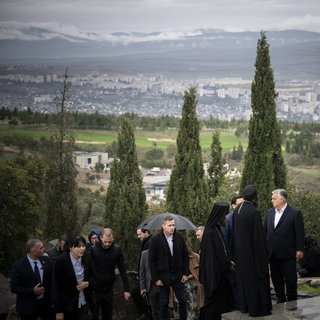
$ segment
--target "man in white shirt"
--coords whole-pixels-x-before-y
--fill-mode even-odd
[[[187,302],[184,284],[187,280],[190,274],[189,265],[189,256],[185,241],[183,234],[175,230],[175,222],[172,216],[169,215],[164,217],[161,231],[151,239],[149,251],[149,265],[153,284],[159,288],[160,296],[160,320],[169,320],[168,307],[170,288],[171,286],[179,303],[179,320],[187,320]]]
[[[296,260],[303,258],[304,238],[304,224],[301,212],[297,209],[287,204],[288,193],[283,189],[277,189],[272,192],[272,201],[273,207],[267,211],[265,223],[265,229],[267,237],[267,242],[269,254],[271,275],[272,280],[276,294],[278,303],[297,299],[297,279]]]

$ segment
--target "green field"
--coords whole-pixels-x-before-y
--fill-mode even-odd
[[[157,148],[166,149],[169,144],[175,143],[177,135],[177,130],[153,131],[148,131],[136,130],[135,132],[136,144],[138,148],[151,148],[156,142]],[[77,141],[92,142],[103,142],[110,145],[113,141],[117,141],[117,132],[113,131],[83,130],[74,131],[76,135],[75,137]],[[17,128],[0,128],[0,135],[10,135],[14,134],[37,139],[41,138],[42,136],[49,137],[52,135],[52,131],[48,130],[31,128],[33,129]],[[238,146],[239,142],[241,142],[242,146],[246,147],[248,142],[248,138],[237,138],[231,130],[222,130],[220,134],[221,143],[224,151],[228,151],[233,148],[233,145]],[[202,149],[210,149],[213,130],[202,130],[200,133],[200,141]]]

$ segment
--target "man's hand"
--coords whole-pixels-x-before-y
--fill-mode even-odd
[[[56,320],[63,320],[64,318],[64,314],[62,313],[56,313]]]
[[[181,279],[181,282],[184,283],[188,280],[188,276],[184,275],[183,275]]]
[[[44,293],[45,289],[44,286],[43,288],[39,282],[34,288],[34,291],[35,295],[39,296],[40,295]]]
[[[156,286],[164,286],[161,280],[157,280],[155,283]]]
[[[89,282],[87,281],[81,281],[83,282],[79,282],[77,286],[77,290],[80,291],[85,290],[83,289],[88,288],[89,284]]]
[[[127,302],[128,300],[131,296],[130,292],[124,292],[124,298]]]
[[[142,289],[141,291],[140,289],[140,294],[143,295],[146,293],[146,289]]]
[[[296,259],[302,259],[304,254],[302,251],[297,251],[296,254]]]

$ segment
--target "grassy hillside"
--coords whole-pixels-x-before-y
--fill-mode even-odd
[[[136,144],[138,148],[152,148],[156,142],[157,148],[166,149],[169,144],[175,143],[177,135],[177,130],[153,131],[148,131],[136,130],[135,132]],[[117,141],[117,132],[113,131],[83,130],[75,130],[75,137],[77,141],[86,142],[96,142],[110,144],[114,141]],[[0,135],[10,135],[14,134],[32,138],[39,139],[43,136],[48,137],[52,136],[52,131],[44,129],[38,129],[34,128],[30,129],[20,128],[0,128]],[[239,146],[238,145],[240,141],[244,148],[247,146],[248,138],[237,138],[231,130],[225,130],[220,133],[221,142],[224,150],[226,152],[233,148],[233,145]],[[202,130],[200,133],[200,141],[202,149],[209,149],[211,145],[212,134],[213,130]]]
[[[144,156],[145,151],[155,146],[164,150],[171,144],[175,144],[178,130],[152,131],[148,131],[136,130],[135,135],[139,160]],[[317,192],[320,190],[320,163],[318,162],[312,166],[300,165],[294,166],[288,165],[288,180],[295,185],[299,186],[300,188]],[[113,131],[82,130],[75,131],[77,143],[82,150],[93,151],[105,151],[106,144],[110,144],[114,141],[117,141],[117,132]],[[49,137],[52,135],[52,131],[44,129],[6,128],[0,128],[0,135],[11,135],[15,134],[36,139],[40,139],[42,136]],[[224,153],[230,152],[234,145],[237,146],[240,142],[245,149],[249,141],[246,137],[239,138],[235,136],[233,130],[220,130],[220,138]],[[210,155],[210,149],[213,130],[202,130],[200,133],[200,141],[204,156],[204,161],[209,161]],[[0,159],[2,160],[7,159],[12,156],[12,153],[2,152]],[[235,166],[239,167],[241,163],[230,161],[231,168]],[[285,156],[285,161],[287,160]]]

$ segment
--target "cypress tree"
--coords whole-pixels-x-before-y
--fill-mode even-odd
[[[222,170],[223,168],[224,161],[222,151],[219,132],[215,131],[212,135],[211,154],[211,159],[208,170],[209,178],[208,182],[209,182],[210,197],[214,198],[218,195],[219,191],[219,189],[222,183],[224,178],[224,174]]]
[[[49,168],[47,173],[46,190],[46,215],[47,221],[45,230],[47,239],[57,238],[61,233],[75,233],[79,232],[76,192],[77,186],[76,180],[77,172],[74,165],[72,153],[75,145],[74,133],[70,131],[67,118],[67,112],[70,107],[70,88],[71,84],[68,80],[68,69],[66,69],[62,87],[60,91],[60,95],[57,99],[58,114],[58,127],[51,140],[52,146],[48,153],[48,164]]]
[[[286,168],[282,157],[281,144],[281,136],[279,124],[276,117],[276,104],[275,100],[277,96],[273,72],[270,61],[269,48],[265,32],[261,32],[261,37],[258,41],[257,48],[257,54],[255,64],[255,72],[254,79],[251,86],[251,99],[252,115],[249,124],[249,138],[248,147],[245,156],[244,168],[241,183],[241,189],[250,184],[254,184],[258,188],[259,200],[259,208],[263,213],[270,205],[271,197],[271,193],[274,188],[286,188]]]
[[[194,224],[204,224],[207,218],[209,202],[208,187],[206,180],[204,178],[204,173],[201,150],[199,138],[199,123],[196,112],[197,101],[195,87],[185,91],[184,97],[184,101],[182,109],[182,118],[180,121],[180,126],[177,139],[177,152],[175,156],[175,162],[170,179],[167,191],[166,198],[168,210],[173,213],[182,215],[188,217]]]
[[[111,176],[106,198],[106,207],[104,219],[106,227],[112,228],[115,232],[116,241],[123,250],[126,260],[127,266],[131,269],[136,267],[139,247],[136,240],[135,228],[145,219],[147,208],[145,193],[143,188],[141,172],[138,165],[135,142],[134,132],[129,121],[125,117],[122,121],[121,130],[118,136],[118,148],[117,155],[118,159],[113,162],[111,168]]]

